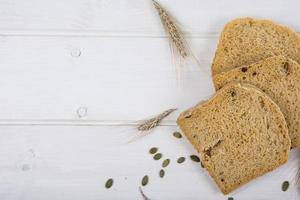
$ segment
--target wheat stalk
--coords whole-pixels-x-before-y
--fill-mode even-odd
[[[154,128],[159,125],[162,120],[170,114],[176,110],[176,109],[173,108],[171,109],[166,110],[154,117],[143,121],[138,125],[137,129],[140,131],[148,131]]]
[[[152,1],[154,6],[157,11],[163,25],[166,31],[169,36],[170,41],[174,44],[178,52],[181,56],[183,58],[190,56],[190,53],[186,43],[182,34],[178,27],[175,25],[174,21],[170,15],[168,13],[157,1],[153,0]]]

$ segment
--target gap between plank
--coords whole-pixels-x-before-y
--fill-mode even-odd
[[[8,30],[0,29],[0,36],[5,37],[11,36],[11,37],[15,36],[16,37],[91,37],[114,38],[165,38],[169,37],[166,34],[162,33],[143,33],[123,32],[114,32],[97,30],[91,31],[93,30],[87,31],[79,31],[67,30],[63,31],[57,30],[31,31],[21,30]],[[196,33],[186,32],[182,31],[186,38],[218,38],[220,34],[220,32],[200,32]],[[297,33],[300,34],[299,30]]]
[[[4,37],[6,36],[35,37],[89,37],[94,37],[123,38],[164,38],[168,37],[166,34],[162,33],[141,33],[121,32],[113,32],[97,30],[93,31],[76,31],[68,30],[64,31],[56,30],[34,31],[18,30],[8,30],[0,29],[0,36]],[[184,34],[186,38],[217,38],[220,34],[216,32],[191,33],[187,32],[184,33]]]
[[[0,126],[52,126],[137,126],[138,122],[137,121],[129,120],[0,120]],[[158,126],[176,126],[176,124],[175,120],[165,120]]]

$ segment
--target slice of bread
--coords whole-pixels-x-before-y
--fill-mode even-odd
[[[296,62],[288,58],[281,56],[274,56],[250,65],[233,69],[227,72],[221,73],[213,76],[214,85],[217,90],[231,82],[240,82],[254,85],[263,91],[278,105],[285,116],[292,144],[292,147],[300,147],[300,65]]]
[[[290,29],[267,20],[257,20],[250,18],[239,18],[241,19],[236,19],[226,24],[221,34],[219,42],[212,65],[212,73],[213,75],[230,70],[234,68],[253,63],[265,58],[276,55],[284,55],[291,58],[299,63],[300,63],[300,38],[298,34]]]
[[[192,108],[182,113],[177,120],[177,123],[186,137],[192,144],[199,153],[202,163],[214,180],[224,194],[227,194],[241,185],[265,173],[274,169],[287,161],[290,147],[290,141],[287,126],[284,117],[279,108],[266,94],[258,90],[253,85],[239,84],[229,84],[225,86],[214,95],[211,99]]]

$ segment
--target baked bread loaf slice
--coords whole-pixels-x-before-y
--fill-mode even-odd
[[[203,165],[212,177],[223,193],[227,194],[241,185],[265,173],[274,169],[287,161],[290,147],[290,141],[287,126],[284,117],[279,108],[266,94],[260,91],[253,86],[237,83],[239,84],[229,84],[225,86],[214,95],[211,99],[192,108],[182,113],[177,120],[177,123],[186,137],[199,153]]]
[[[258,20],[250,18],[240,18],[232,21],[225,25],[220,37],[219,42],[212,65],[212,74],[215,75],[243,65],[248,65],[268,57],[276,55],[284,55],[291,58],[299,63],[300,63],[300,38],[298,34],[287,27],[279,25],[267,20]]]
[[[300,65],[296,62],[288,58],[281,56],[274,56],[250,65],[233,69],[227,72],[221,73],[213,76],[214,85],[217,90],[231,82],[240,82],[254,85],[259,88],[267,94],[280,108],[285,117],[289,131],[289,135],[292,143],[292,147],[300,147]]]

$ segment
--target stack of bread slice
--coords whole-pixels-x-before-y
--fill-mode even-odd
[[[195,148],[199,152],[202,163],[224,194],[229,193],[241,185],[276,168],[287,161],[290,148],[300,147],[300,36],[290,29],[267,20],[258,20],[250,18],[241,18],[229,22],[222,31],[212,66],[212,76],[216,91],[213,97],[191,108],[180,115],[177,122],[182,131]]]

